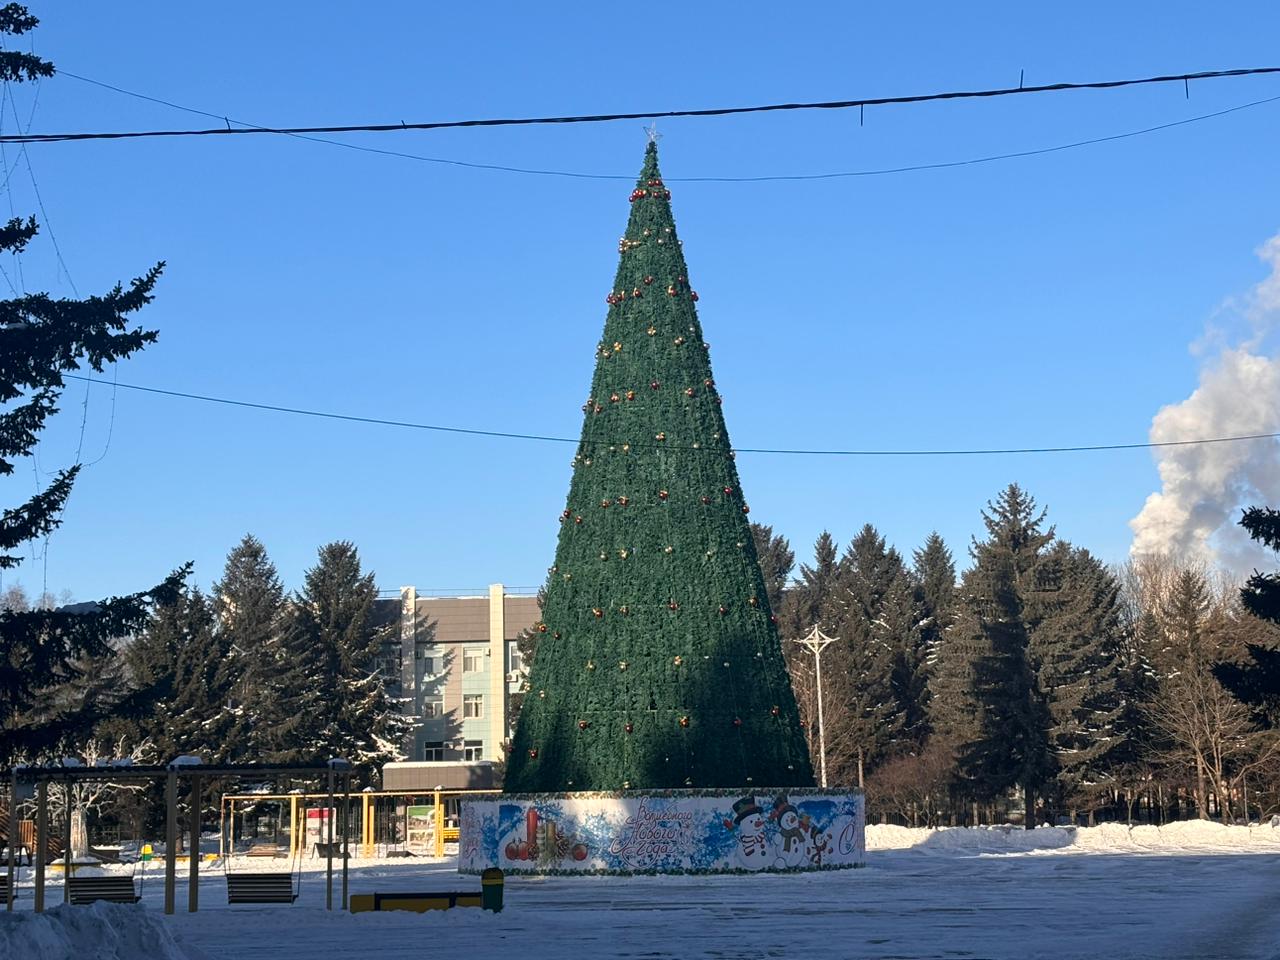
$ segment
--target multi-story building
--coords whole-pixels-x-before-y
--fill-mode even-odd
[[[399,599],[380,600],[381,612],[388,622],[398,618],[394,605],[398,604],[399,644],[384,651],[384,673],[399,677],[399,693],[405,712],[420,719],[404,749],[410,761],[494,761],[502,759],[501,745],[511,737],[508,706],[510,693],[518,691],[523,673],[515,640],[523,629],[532,627],[540,616],[536,596],[509,595],[501,584],[492,584],[487,595],[447,597],[419,595],[415,587],[402,587]]]

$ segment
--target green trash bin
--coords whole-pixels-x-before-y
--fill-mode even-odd
[[[483,909],[499,913],[503,907],[504,879],[503,870],[496,868],[488,868],[481,873],[481,905]]]

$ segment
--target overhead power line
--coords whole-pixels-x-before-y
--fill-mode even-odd
[[[951,91],[926,94],[830,101],[784,103],[751,106],[564,116],[476,119],[389,124],[360,124],[301,127],[231,127],[229,121],[224,128],[107,132],[79,132],[40,134],[19,134],[0,136],[0,142],[35,143],[201,136],[237,136],[255,134],[298,135],[334,133],[375,132],[610,122],[624,120],[725,116],[758,113],[806,110],[838,110],[879,106],[1082,90],[1107,90],[1139,85],[1170,83],[1280,73],[1280,67],[1257,67],[1104,81],[1072,82],[966,91]]]
[[[708,449],[667,443],[647,443],[615,438],[580,438],[480,429],[344,414],[197,394],[119,382],[106,381],[74,374],[64,374],[67,378],[157,395],[278,413],[356,423],[491,438],[570,444],[584,443],[598,447],[628,444],[633,448],[656,449],[685,449],[709,453]],[[1148,449],[1280,439],[1280,432],[1168,441],[1002,448],[902,449],[821,449],[734,447],[736,453],[780,455],[869,457],[923,457],[1074,453]]]
[[[745,183],[791,181],[809,181],[876,176],[945,169],[1037,156],[1132,138],[1228,115],[1255,107],[1280,101],[1280,95],[1240,104],[1212,112],[1124,132],[1038,148],[948,161],[941,161],[890,167],[819,173],[740,176],[664,177],[667,182],[696,183]],[[585,172],[538,169],[427,156],[400,151],[378,148],[316,136],[288,134],[296,139],[378,155],[434,164],[497,172],[604,181],[632,181],[635,174],[601,174]],[[103,81],[60,70],[58,74],[131,97],[190,113],[265,130],[256,124],[123,88]]]

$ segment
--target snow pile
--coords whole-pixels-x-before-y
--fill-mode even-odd
[[[989,854],[1016,854],[1059,850],[1072,853],[1139,853],[1162,854],[1195,853],[1280,853],[1280,825],[1225,825],[1208,821],[1196,820],[1174,822],[1163,826],[1110,823],[1088,828],[1064,827],[1042,827],[1029,831],[1013,826],[963,828],[910,828],[893,825],[867,825],[866,844],[868,851],[909,850],[944,855],[971,856]]]
[[[197,949],[179,945],[163,922],[143,907],[98,902],[88,906],[61,905],[42,914],[24,911],[0,913],[0,957],[27,960],[68,960],[72,958],[91,958],[95,960],[201,960],[207,955]]]

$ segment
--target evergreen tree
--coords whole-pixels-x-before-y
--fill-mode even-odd
[[[884,597],[878,628],[893,650],[890,680],[896,704],[896,711],[901,720],[899,743],[902,748],[915,752],[922,748],[928,736],[928,641],[923,627],[925,622],[918,587],[913,574],[907,567],[899,566]]]
[[[922,619],[921,629],[926,647],[932,650],[948,625],[956,590],[956,572],[953,558],[949,549],[939,534],[935,530],[926,539],[924,545],[913,553],[913,564]]]
[[[840,641],[831,647],[830,672],[843,675],[843,715],[835,728],[843,735],[828,740],[828,764],[840,778],[854,778],[862,786],[868,764],[882,757],[900,737],[905,719],[893,684],[895,663],[903,649],[916,643],[910,636],[893,635],[894,628],[910,633],[914,626],[910,612],[889,622],[888,606],[890,595],[909,603],[911,584],[902,582],[907,574],[900,555],[886,544],[874,527],[867,523],[849,545],[839,564],[834,587],[822,609],[821,622],[830,626],[829,634]]]
[[[537,652],[538,641],[542,634],[533,626],[523,628],[516,636],[516,645],[524,678],[519,689],[509,695],[508,706],[508,722],[513,730],[518,724],[519,718],[528,689],[527,678]],[[538,590],[537,599],[539,611],[545,608],[546,585]],[[504,756],[510,747],[509,742],[503,742]]]
[[[1038,685],[1046,699],[1051,723],[1047,734],[1057,763],[1057,796],[1048,798],[1072,806],[1110,779],[1110,770],[1116,757],[1112,755],[1122,743],[1117,726],[1123,707],[1120,686],[1122,632],[1119,583],[1107,568],[1087,551],[1059,540],[1043,555],[1027,604],[1030,661],[1034,664]]]
[[[783,597],[795,563],[795,556],[786,538],[780,534],[775,535],[771,526],[755,523],[751,523],[750,527],[757,555],[759,559],[771,610],[780,615],[783,605]]]
[[[1253,708],[1269,727],[1280,727],[1280,645],[1252,642],[1247,644],[1247,654],[1241,663],[1223,663],[1215,671],[1220,681],[1239,699]],[[1255,573],[1241,591],[1241,600],[1246,610],[1255,617],[1269,625],[1280,625],[1280,573]],[[1280,553],[1280,511],[1269,508],[1253,507],[1247,510],[1240,522],[1249,532],[1253,539]]]
[[[814,625],[819,625],[826,603],[835,586],[839,565],[839,549],[829,532],[823,531],[815,542],[813,566],[801,564],[798,583],[787,592],[784,612],[778,614],[783,624],[783,636],[792,639],[806,636]]]
[[[213,605],[209,597],[198,589],[190,589],[172,611],[172,623],[165,628],[178,637],[172,705],[171,737],[173,754],[196,754],[212,762],[227,762],[229,745],[216,737],[217,722],[230,691],[220,668],[230,652],[226,640],[216,629]]]
[[[167,600],[179,588],[184,570],[149,591],[103,601],[83,610],[0,610],[0,768],[23,756],[33,758],[54,749],[60,740],[82,737],[111,710],[135,709],[146,694],[113,692],[107,701],[85,670],[85,664],[111,656],[112,641],[143,627],[151,604]],[[130,316],[149,303],[163,265],[159,263],[129,285],[83,299],[55,299],[44,293],[25,294],[0,302],[0,476],[13,476],[17,460],[31,456],[48,418],[57,412],[67,373],[87,367],[101,374],[105,365],[130,356],[156,340],[156,332],[130,326]],[[43,490],[0,513],[0,571],[20,565],[19,547],[56,530],[80,468],[78,464],[59,471]],[[32,54],[9,49],[0,51],[0,78],[17,83],[54,75],[54,65]],[[39,231],[35,219],[14,218],[0,226],[0,253],[20,254]],[[23,6],[12,2],[0,8],[0,35],[20,36],[39,24]]]
[[[813,784],[813,776],[739,482],[670,204],[651,142],[632,202],[596,366],[540,631],[544,630],[508,763],[505,785],[511,791]]]
[[[1112,769],[1137,770],[1145,765],[1154,751],[1154,740],[1147,709],[1156,696],[1159,682],[1155,659],[1164,642],[1159,620],[1149,611],[1140,615],[1136,623],[1128,625],[1123,633],[1117,668],[1117,695],[1120,705],[1115,724],[1117,743],[1109,758]]]
[[[979,613],[987,599],[979,587],[980,575],[976,568],[971,568],[963,576],[946,625],[931,651],[928,681],[928,717],[932,740],[941,751],[957,755],[962,748],[977,741],[981,735],[981,716],[974,671],[980,660],[990,655],[990,644]],[[965,795],[968,785],[958,772],[952,784],[958,800]]]
[[[1162,601],[1157,614],[1161,628],[1162,647],[1156,652],[1156,665],[1163,679],[1185,671],[1189,666],[1198,665],[1205,659],[1205,632],[1211,613],[1211,596],[1205,576],[1199,570],[1188,567],[1180,570],[1174,578],[1168,594]]]
[[[227,761],[248,761],[275,755],[280,749],[281,732],[277,724],[283,714],[281,676],[283,659],[280,651],[285,609],[284,592],[276,570],[261,542],[248,533],[228,555],[222,578],[213,587],[213,603],[218,639],[226,654],[215,677],[215,686],[227,693],[221,711],[209,727],[225,745]]]
[[[953,622],[931,660],[930,721],[940,744],[960,758],[955,781],[956,792],[971,798],[990,799],[1017,782],[1027,790],[1029,806],[1053,765],[1048,743],[1050,720],[1029,646],[1030,641],[1021,588],[1033,589],[1044,549],[1054,540],[1054,529],[1044,527],[1046,514],[1018,484],[1011,484],[981,512],[987,536],[982,542],[975,539],[970,550],[975,565],[964,575]],[[1044,723],[1038,730],[1025,725]],[[1010,725],[1001,735],[1000,723]]]
[[[974,579],[980,581],[973,599],[977,621],[985,641],[986,652],[973,664],[973,689],[978,708],[978,738],[960,748],[960,769],[973,796],[989,800],[1017,785],[1024,789],[1027,829],[1034,827],[1035,795],[1056,771],[1048,734],[1052,720],[1028,653],[1029,639],[1017,587],[1018,555],[998,540],[979,548]]]
[[[987,533],[987,543],[1000,545],[1002,550],[1008,553],[1012,566],[1012,574],[1015,589],[1021,586],[1034,572],[1040,562],[1042,551],[1055,540],[1055,528],[1043,529],[1048,509],[1038,509],[1036,501],[1016,483],[1011,483],[981,514]]]
[[[378,657],[394,625],[379,625],[373,616],[377,590],[373,573],[362,573],[358,551],[351,542],[339,541],[321,547],[316,565],[306,572],[303,589],[289,609],[281,642],[277,702],[281,709],[272,737],[270,758],[279,761],[320,762],[340,756],[367,767],[405,758],[402,750],[408,723],[387,691],[386,682],[376,666]]]
[[[151,692],[147,711],[138,717],[115,717],[101,725],[96,734],[106,741],[135,743],[150,740],[156,756],[165,760],[181,754],[197,754],[209,762],[221,761],[224,745],[209,734],[208,723],[219,715],[221,707],[215,681],[225,650],[221,649],[213,632],[213,617],[209,601],[198,588],[185,588],[168,603],[156,606],[145,629],[123,649],[122,659],[130,682]]]

